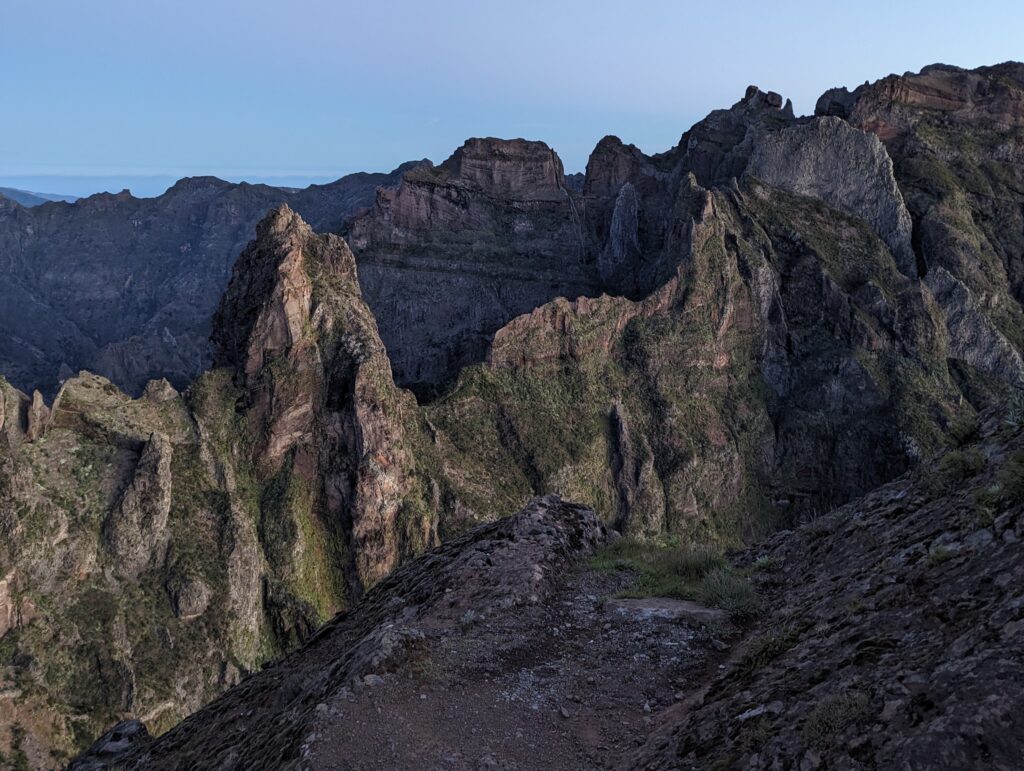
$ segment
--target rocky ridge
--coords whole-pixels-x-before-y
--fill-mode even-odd
[[[53,202],[27,208],[0,197],[0,260],[8,277],[0,291],[0,371],[18,387],[29,392],[38,388],[50,399],[62,381],[84,368],[105,376],[129,392],[139,394],[149,379],[164,377],[181,389],[210,365],[210,319],[227,284],[235,258],[251,237],[254,225],[277,203],[290,203],[321,230],[336,230],[355,213],[372,203],[377,186],[394,184],[414,164],[405,164],[389,174],[353,174],[326,185],[315,185],[300,191],[244,183],[235,185],[212,177],[183,178],[160,197],[136,199],[126,191],[116,194],[100,193],[73,203]]]
[[[354,258],[340,237],[317,235],[286,206],[267,215],[241,258],[215,321],[216,365],[181,395],[166,381],[152,381],[138,399],[129,398],[105,378],[84,372],[66,381],[49,408],[37,391],[32,400],[2,381],[0,480],[2,636],[0,752],[17,746],[35,767],[49,767],[81,739],[126,714],[142,716],[154,732],[166,728],[269,659],[293,647],[408,556],[436,543],[440,491],[426,473],[432,455],[412,395],[395,388],[372,315],[360,297]]]
[[[242,254],[212,326],[214,366],[180,394],[168,381],[153,381],[133,400],[104,378],[84,373],[65,381],[53,402],[0,383],[0,531],[1,698],[11,706],[0,739],[45,766],[121,717],[142,716],[156,734],[265,662],[300,644],[320,624],[422,550],[545,493],[580,500],[628,536],[736,546],[849,501],[949,446],[975,415],[1002,401],[1020,372],[1016,231],[993,226],[993,216],[1014,223],[1013,133],[991,154],[965,142],[977,105],[935,124],[933,109],[894,102],[881,87],[843,100],[843,115],[796,119],[778,95],[750,88],[743,100],[695,125],[669,153],[650,157],[610,136],[597,145],[583,180],[567,180],[554,153],[542,143],[474,139],[441,166],[413,168],[350,225],[350,241],[318,235],[289,208],[275,209]],[[1002,78],[985,115],[1012,111],[1013,78],[984,70],[979,78]],[[872,136],[864,104],[912,128]],[[945,68],[918,76],[981,88],[973,75]],[[392,378],[392,359],[403,381],[423,386],[421,405]],[[521,288],[491,304],[493,286]],[[905,253],[908,211],[913,268]],[[190,194],[220,187],[199,180]]]

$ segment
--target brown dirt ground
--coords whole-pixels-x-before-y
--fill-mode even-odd
[[[467,617],[460,636],[427,640],[420,655],[402,672],[383,675],[379,684],[343,691],[330,703],[317,706],[318,719],[306,741],[304,767],[312,769],[498,769],[505,771],[532,769],[604,769],[618,766],[623,755],[643,742],[659,723],[659,715],[670,708],[676,713],[719,667],[735,629],[729,624],[695,617],[671,618],[657,614],[661,607],[620,609],[603,602],[634,578],[626,572],[604,573],[582,568],[570,574],[543,604],[521,607],[499,617],[478,623]]]

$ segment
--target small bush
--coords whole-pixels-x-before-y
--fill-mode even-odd
[[[930,552],[925,562],[926,567],[934,567],[940,565],[949,560],[954,556],[954,552],[944,547],[941,546]]]
[[[832,695],[819,702],[808,717],[803,730],[804,739],[807,744],[819,748],[827,748],[849,727],[866,723],[870,715],[870,703],[867,695],[859,691],[851,691],[845,693]]]
[[[979,422],[976,414],[967,414],[959,417],[952,421],[948,429],[949,436],[956,446],[960,447],[969,443],[977,437],[979,429]]]
[[[1012,504],[1024,501],[1024,451],[1018,451],[1010,456],[1003,464],[998,473],[997,478],[1003,499]]]
[[[699,580],[711,571],[725,567],[726,563],[724,558],[719,552],[707,547],[697,547],[692,549],[682,548],[666,549],[658,553],[654,561],[656,569],[661,572],[671,573],[692,580]]]
[[[818,539],[830,535],[838,525],[836,518],[830,514],[822,514],[815,512],[802,524],[801,529],[809,539]]]
[[[938,470],[941,477],[940,481],[948,487],[954,486],[980,473],[985,467],[985,458],[979,450],[973,448],[966,450],[953,450],[945,454],[939,462]]]
[[[764,572],[768,573],[773,572],[780,567],[780,561],[775,557],[767,555],[760,555],[751,566],[752,571],[757,572]]]
[[[751,640],[747,651],[737,668],[747,676],[763,667],[794,646],[799,641],[799,632],[793,625],[786,625],[772,628]]]
[[[744,619],[754,617],[759,607],[759,600],[756,592],[747,581],[725,569],[716,569],[705,576],[700,585],[698,598],[706,605],[723,609],[734,619]]]

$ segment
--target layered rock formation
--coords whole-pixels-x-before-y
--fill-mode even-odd
[[[465,364],[481,359],[490,335],[507,321],[555,297],[595,293],[599,284],[594,266],[587,261],[580,214],[573,192],[565,185],[562,163],[550,148],[538,141],[482,139],[469,141],[441,165],[431,168],[423,166],[406,175],[397,189],[380,191],[373,209],[353,222],[346,236],[358,256],[364,293],[376,316],[398,380],[428,393],[447,381]]]

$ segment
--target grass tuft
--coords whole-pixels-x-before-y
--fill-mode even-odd
[[[626,538],[618,541],[599,551],[590,562],[592,568],[605,571],[625,570],[637,573],[637,578],[629,587],[617,593],[618,597],[627,598],[668,597],[680,599],[696,599],[700,593],[701,580],[711,572],[727,569],[727,563],[720,552],[705,546],[691,547],[678,545],[671,542],[660,544]]]
[[[844,693],[832,695],[819,702],[808,717],[803,730],[804,739],[807,744],[822,749],[830,747],[849,727],[865,724],[870,716],[870,704],[867,694],[860,691],[850,691]]]
[[[719,568],[707,574],[701,582],[698,599],[706,605],[724,610],[734,619],[743,620],[755,617],[760,606],[760,600],[754,588],[743,578],[724,568]]]

